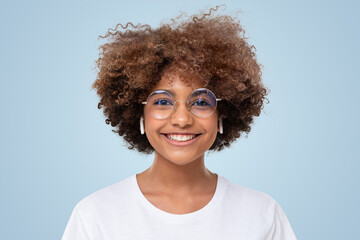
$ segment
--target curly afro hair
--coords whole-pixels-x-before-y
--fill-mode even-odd
[[[139,133],[139,120],[143,113],[143,106],[140,101],[145,101],[151,89],[160,81],[164,69],[171,66],[188,75],[192,75],[202,80],[203,86],[214,92],[217,97],[223,99],[218,104],[219,115],[223,115],[224,130],[223,134],[218,134],[215,141],[209,150],[219,151],[228,146],[244,133],[249,134],[254,117],[260,115],[268,91],[263,85],[261,79],[261,65],[256,61],[255,48],[247,43],[244,30],[236,18],[226,15],[212,15],[219,7],[208,12],[184,19],[183,14],[172,20],[171,24],[162,24],[159,28],[153,29],[147,25],[134,25],[128,22],[126,26],[118,24],[115,29],[109,29],[105,35],[100,37],[109,40],[99,47],[100,53],[96,62],[98,73],[96,80],[92,86],[100,97],[98,108],[104,108],[105,122],[115,128],[114,132],[118,133],[128,144],[129,149],[136,149],[140,152],[151,154],[154,150],[146,136]],[[132,30],[128,29],[130,24]],[[119,25],[122,29],[118,30]]]

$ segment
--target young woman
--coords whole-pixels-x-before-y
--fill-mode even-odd
[[[129,148],[148,154],[155,152],[153,164],[146,170],[96,192],[79,202],[74,209],[63,236],[63,240],[82,239],[236,239],[261,239],[291,240],[296,239],[287,218],[279,205],[268,195],[233,184],[224,177],[210,171],[205,166],[204,153],[209,150],[219,151],[228,146],[244,133],[248,133],[254,117],[260,114],[267,91],[261,81],[261,71],[252,47],[246,41],[243,30],[238,21],[229,16],[212,16],[212,8],[209,13],[198,17],[193,15],[188,21],[181,20],[153,29],[146,25],[133,26],[134,30],[109,30],[106,36],[110,41],[100,47],[101,53],[97,62],[99,73],[93,86],[101,98],[99,108],[103,107],[107,123],[116,128],[116,132],[129,143]]]

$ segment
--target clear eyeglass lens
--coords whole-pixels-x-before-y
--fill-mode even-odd
[[[174,110],[175,102],[171,94],[165,91],[156,91],[150,95],[147,101],[147,105],[149,113],[155,118],[162,119],[166,118],[171,115],[171,114]]]
[[[210,116],[215,110],[217,105],[216,98],[212,92],[206,89],[200,89],[193,92],[189,98],[187,103],[191,112],[195,115],[202,118]],[[175,101],[173,97],[168,91],[159,90],[152,93],[149,97],[147,101],[147,107],[150,114],[155,118],[160,119],[164,119],[170,116],[174,110],[175,106]]]
[[[190,107],[190,111],[195,115],[199,117],[205,117],[209,116],[215,111],[217,103],[216,98],[213,93],[206,89],[196,90],[190,97],[188,103]]]

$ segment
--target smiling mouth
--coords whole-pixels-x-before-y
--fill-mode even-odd
[[[163,135],[167,138],[173,141],[180,142],[186,142],[196,138],[202,134],[161,134]]]

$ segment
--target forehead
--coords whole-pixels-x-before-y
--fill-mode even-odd
[[[202,82],[200,78],[194,75],[185,74],[178,71],[170,70],[166,70],[162,75],[161,80],[157,83],[153,89],[154,90],[163,89],[167,90],[171,90],[173,92],[185,92],[192,91],[199,88],[203,87]]]

